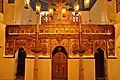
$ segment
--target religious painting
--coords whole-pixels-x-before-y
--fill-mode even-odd
[[[26,48],[27,57],[33,57],[34,56],[34,52],[30,51],[35,48],[35,39],[33,39],[29,37],[27,40],[26,45],[27,46],[23,46]]]
[[[120,0],[116,0],[116,9],[117,13],[120,12]]]
[[[20,49],[18,48],[23,47],[25,50],[27,54],[27,57],[34,57],[34,54],[36,53],[32,52],[32,49],[36,48],[35,47],[35,39],[17,39],[15,40],[6,40],[6,44],[5,55],[3,56],[8,57],[13,57],[15,52],[18,50],[16,49]],[[39,58],[50,58],[50,40],[48,39],[42,39],[40,40],[39,41],[39,46],[40,52],[36,54],[40,55],[39,56]]]
[[[94,54],[94,49],[93,44],[94,46],[93,40],[89,40],[87,39],[82,41],[82,46],[84,50],[85,48],[85,54],[84,52],[83,57],[88,58],[93,58]]]
[[[50,47],[51,43],[50,45],[50,39],[41,39],[39,40],[40,46],[39,47],[41,51],[39,55],[40,58],[50,58],[51,57],[50,54],[50,49],[51,51]]]
[[[15,41],[13,40],[8,40],[10,39],[6,40],[5,45],[5,54],[2,56],[7,57],[13,57],[15,52],[16,52],[15,49]]]
[[[108,58],[116,58],[115,49],[115,43],[113,39],[109,39],[107,42],[107,54]]]
[[[5,52],[4,57],[13,57],[15,52],[21,47],[23,47],[26,53],[27,53],[27,57],[34,57],[34,55],[35,53],[31,51],[35,48],[35,42],[36,42],[35,38],[35,34],[32,34],[36,32],[34,31],[33,27],[25,26],[27,27],[22,27],[18,25],[15,25],[11,26],[7,25],[6,28],[6,34],[5,38],[6,36],[5,47]],[[39,37],[38,41],[38,45],[40,52],[36,54],[40,55],[39,56],[39,58],[50,58],[50,39],[40,39],[40,37]],[[38,35],[40,36],[42,35]]]
[[[63,80],[67,80],[68,76],[68,70],[67,72],[68,68],[67,70],[68,66],[68,60],[67,55],[68,55],[64,47],[62,46],[56,46],[53,51],[52,54],[52,80],[56,80],[60,79]]]
[[[79,39],[70,39],[69,42],[69,52],[68,50],[69,56],[68,54],[69,58],[79,58],[79,54],[78,53],[74,53],[74,51],[79,49]]]

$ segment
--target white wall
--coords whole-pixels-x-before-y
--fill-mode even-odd
[[[14,16],[15,12],[14,14],[15,10],[15,6],[12,4],[8,4],[8,0],[4,0],[4,23],[7,24],[13,24]]]
[[[108,80],[119,80],[120,78],[120,76],[118,75],[120,71],[120,12],[118,13],[117,14],[116,18],[115,31],[115,50],[117,57],[117,59],[114,59],[108,60],[108,67],[109,65],[108,70]]]
[[[38,80],[50,80],[51,78],[51,59],[39,59],[38,64]],[[25,80],[33,80],[34,68],[34,59],[26,59],[26,68],[25,72],[26,70],[25,76]]]
[[[79,78],[79,60],[77,59],[69,59],[68,62],[68,77],[69,75],[68,80],[78,80]]]
[[[19,25],[20,24],[35,24],[36,22],[36,12],[32,10],[30,6],[29,5],[29,9],[25,9],[24,6],[25,6],[24,1],[25,0],[15,0],[15,4],[8,4],[8,0],[4,0],[4,18],[5,16],[4,22],[7,26],[8,23],[10,25],[15,24]]]
[[[14,77],[15,72],[14,74],[15,68],[15,63],[13,58],[7,58],[5,59],[0,59],[0,62],[2,66],[0,66],[0,80],[5,80],[3,79],[9,80],[13,80],[15,76]],[[52,62],[51,64],[51,59],[39,59],[38,64],[39,62],[38,67],[38,80],[51,80],[52,73],[51,70],[52,69],[51,66]],[[79,80],[79,60],[77,59],[68,59],[68,80]],[[94,80],[94,59],[88,59],[83,61],[84,73],[84,80]],[[26,63],[25,67],[26,65],[25,72],[25,80],[33,80],[34,64],[34,59],[26,59]]]
[[[5,25],[1,23],[0,24],[0,47],[1,45],[0,50],[0,58],[4,57],[3,56],[4,51],[5,53]]]
[[[0,23],[4,23],[4,16],[1,12],[0,15]]]
[[[120,13],[119,11],[116,15],[116,23],[119,23],[120,21]]]
[[[10,4],[10,2],[8,5],[8,0],[4,0],[4,19],[5,17],[4,21],[6,25],[9,24],[9,25],[14,24],[21,24],[22,20],[21,22],[22,18],[23,20],[27,18],[25,17],[27,16],[22,13],[26,12],[24,10],[24,0],[15,0],[15,3],[14,4]],[[28,20],[26,20],[26,21],[27,21]]]
[[[0,80],[14,80],[14,65],[15,67],[14,63],[14,59],[0,59]]]
[[[112,0],[112,2],[107,2],[107,0],[97,0],[95,4],[91,10],[90,11],[90,18],[92,23],[95,24],[112,24],[110,23],[114,24],[115,23],[116,15],[116,5],[115,7],[116,3],[116,0]],[[114,20],[112,21],[114,22],[110,22],[110,19]]]

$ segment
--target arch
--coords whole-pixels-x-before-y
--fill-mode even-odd
[[[100,51],[101,50],[105,52],[105,47],[101,46],[99,46],[95,48],[95,51]]]
[[[64,47],[62,46],[59,46],[55,47],[52,53],[52,57],[58,52],[63,52],[66,56],[67,58],[68,56],[68,55]]]
[[[99,46],[95,48],[95,53],[99,50],[101,49],[104,53],[104,58],[108,58],[108,54],[106,52],[106,48],[102,46]]]
[[[104,53],[103,49],[100,48],[99,47],[94,55],[95,59],[95,74],[96,80],[105,80],[105,71],[104,64],[105,66],[104,61]]]
[[[52,53],[52,80],[67,80],[68,78],[68,58],[67,60],[68,56],[68,55],[64,47],[62,46],[59,46],[55,47]]]

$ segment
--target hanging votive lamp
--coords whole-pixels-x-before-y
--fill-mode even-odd
[[[62,14],[64,14],[66,12],[66,8],[63,8],[62,10]]]
[[[52,16],[54,11],[53,8],[49,8],[49,12],[50,16]]]
[[[84,8],[89,8],[90,4],[90,0],[84,0]]]
[[[39,14],[41,7],[42,6],[38,3],[36,3],[36,14]]]
[[[65,17],[66,9],[67,8],[63,8],[62,11],[62,16]]]
[[[28,9],[30,0],[24,0],[25,5],[24,8],[27,9]]]
[[[77,12],[79,11],[79,4],[75,4],[74,7],[74,11]]]

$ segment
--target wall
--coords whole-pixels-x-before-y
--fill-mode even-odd
[[[120,21],[120,13],[119,11],[116,15],[116,23],[119,23]]]
[[[108,66],[109,64],[108,70],[109,72],[108,77],[109,75],[109,80],[119,80],[120,78],[120,76],[118,75],[120,71],[120,18],[118,18],[120,15],[118,12],[117,17],[117,23],[115,25],[115,46],[116,44],[115,49],[117,50],[115,50],[117,55],[117,59],[112,60],[112,59],[108,61]]]
[[[14,64],[14,59],[10,58],[8,59],[0,59],[0,64],[3,66],[0,66],[0,80],[13,80],[14,78],[14,71],[15,71],[14,67],[15,69]],[[39,66],[38,64],[39,68],[38,75],[39,75],[38,79],[43,80],[51,80],[51,59],[40,59],[39,62]],[[110,60],[108,62],[108,80],[119,80],[120,78],[119,74],[120,70],[120,65],[119,61],[120,57],[118,55],[118,59]],[[79,62],[78,64],[79,60],[77,59],[69,59],[68,62],[68,80],[79,80]],[[95,79],[94,75],[95,77],[94,63],[94,59],[84,59],[83,63],[84,71],[84,80],[95,80],[94,77]],[[32,59],[26,59],[26,67],[25,80],[33,80],[33,75],[34,65],[33,67],[34,63],[34,60]]]
[[[117,59],[112,59],[108,60],[108,67],[109,65],[108,70],[108,80],[119,80],[120,78],[119,74],[120,70],[120,23],[116,23],[118,24],[115,24],[115,28],[116,32],[115,31],[116,35],[116,36],[115,40],[116,38],[115,42],[116,46],[115,47],[116,51],[115,49],[117,55]]]
[[[14,80],[14,59],[0,59],[0,80]]]
[[[84,59],[83,62],[83,67],[84,71],[83,72],[84,76],[84,80],[95,80],[95,76],[94,78],[95,75],[94,70],[95,72],[94,67],[95,67],[94,63],[94,59]],[[69,59],[68,62],[68,80],[79,80],[79,59]]]
[[[0,15],[0,23],[4,23],[4,16],[1,12]]]
[[[0,24],[0,47],[1,45],[0,50],[0,58],[4,57],[3,56],[4,51],[5,53],[5,25],[1,23]]]
[[[108,67],[109,65],[108,70],[109,74],[108,75],[108,79],[111,80],[119,80],[120,78],[120,76],[118,75],[120,71],[120,61],[119,63],[120,59],[120,12],[116,14],[116,18],[115,29],[115,51],[117,55],[117,59],[114,59],[108,60]]]
[[[102,2],[104,0],[97,0],[90,12],[90,18],[92,23],[95,24],[100,24],[101,22],[101,14],[102,8],[101,10],[102,6],[104,6]],[[101,3],[102,3],[102,4],[101,5]],[[103,9],[104,9],[104,8],[103,7]]]
[[[90,11],[90,18],[92,23],[95,24],[114,24],[115,23],[116,15],[116,5],[115,7],[116,3],[116,0],[112,0],[111,2],[107,2],[107,0],[97,0],[95,4],[91,10]],[[112,22],[109,21],[112,20]]]
[[[14,4],[8,4],[8,0],[4,0],[4,23],[7,24],[13,24],[14,17],[14,13],[15,9],[14,11],[15,7]]]
[[[90,20],[89,22],[90,18],[90,11],[81,11],[82,23],[85,24],[91,24]]]
[[[11,4],[10,2],[8,5],[8,0],[4,0],[4,20],[5,24],[10,24],[8,25],[15,24],[21,24],[21,19],[23,15],[22,13],[24,8],[24,0],[15,0],[15,3]]]
[[[25,9],[24,6],[25,6],[24,1],[25,0],[15,0],[15,3],[14,4],[10,4],[10,2],[8,5],[8,0],[4,0],[4,16],[5,14],[4,18],[5,17],[4,21],[6,25],[17,24],[17,25],[22,24],[35,24],[36,22],[36,12],[32,10],[30,6],[29,5],[29,9]]]
[[[38,64],[38,80],[50,80],[51,78],[51,59],[39,59]],[[34,59],[26,59],[26,67],[25,80],[33,80],[34,64]]]
[[[14,65],[15,63],[13,58],[7,58],[5,59],[0,59],[0,64],[2,64],[2,66],[0,66],[0,80],[13,80],[15,76],[14,77],[15,72],[14,74],[15,70],[15,65]],[[51,70],[51,59],[41,59],[39,60],[38,69],[39,67],[38,72],[38,80],[51,80],[51,75],[52,77]],[[68,80],[79,80],[79,60],[77,59],[69,59],[68,62]],[[88,59],[83,61],[84,73],[84,80],[94,80],[94,60],[92,59]],[[25,80],[33,80],[34,64],[34,59],[26,59],[26,66],[25,73],[26,71],[25,76]],[[92,65],[89,65],[90,64]]]

